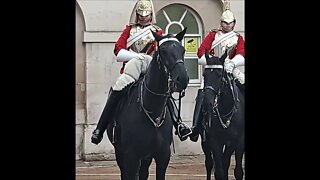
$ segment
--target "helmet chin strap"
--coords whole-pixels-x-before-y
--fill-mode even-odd
[[[223,33],[227,33],[233,31],[235,26],[235,23],[234,25],[231,29],[230,31],[225,31],[222,27],[221,25],[220,28]]]
[[[224,33],[227,33],[233,31],[233,27],[230,31],[226,31],[222,29],[223,34]]]
[[[139,19],[138,23],[143,26],[150,25],[151,23],[152,25],[151,20],[145,23],[142,23]]]

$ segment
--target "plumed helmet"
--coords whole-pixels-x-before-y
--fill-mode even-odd
[[[133,13],[130,19],[130,24],[133,24],[138,23],[138,14],[142,16],[146,16],[147,15],[152,14],[152,23],[156,23],[155,13],[153,4],[152,0],[138,0],[135,5],[133,11]]]
[[[224,21],[228,23],[235,21],[235,19],[234,15],[230,9],[230,1],[228,0],[224,0],[223,5],[223,11],[222,15],[220,19],[222,21]]]
[[[140,0],[139,2],[138,0],[137,6],[136,13],[142,16],[146,16],[151,14],[152,12],[152,7],[153,9],[151,1],[147,0]]]

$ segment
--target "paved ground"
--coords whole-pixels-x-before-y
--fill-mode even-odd
[[[172,156],[166,173],[166,180],[206,180],[206,172],[204,162],[204,155],[190,156],[178,156],[174,155],[176,156]],[[118,167],[115,161],[93,161],[89,162],[81,161],[76,161],[76,180],[120,180],[120,172]],[[229,171],[229,180],[235,180],[233,176],[233,171],[235,162],[234,161],[234,157],[232,157],[232,162]],[[150,175],[149,179],[155,179],[155,165],[154,161],[150,167]],[[212,180],[214,180],[213,175],[212,176]],[[244,167],[244,160],[243,165]]]

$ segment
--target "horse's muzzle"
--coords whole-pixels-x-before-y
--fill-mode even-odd
[[[170,90],[173,92],[180,92],[187,88],[187,86],[189,82],[189,78],[187,75],[187,78],[183,78],[182,76],[177,76],[175,79],[174,78],[170,84]]]

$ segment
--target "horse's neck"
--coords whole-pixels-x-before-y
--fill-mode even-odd
[[[164,67],[155,60],[152,60],[149,68],[145,78],[145,82],[147,86],[150,90],[159,94],[162,94],[167,92],[168,88],[168,77],[164,69]]]
[[[232,109],[235,103],[235,98],[233,92],[230,87],[229,85],[223,85],[223,86],[220,91],[221,91],[220,95],[219,104],[219,109],[223,112],[221,113],[226,113]]]
[[[156,115],[160,115],[162,112],[167,100],[168,86],[168,77],[163,67],[160,67],[160,66],[157,61],[153,60],[150,64],[148,71],[145,76],[143,91],[142,95],[143,105],[147,110],[152,111],[152,114]]]

